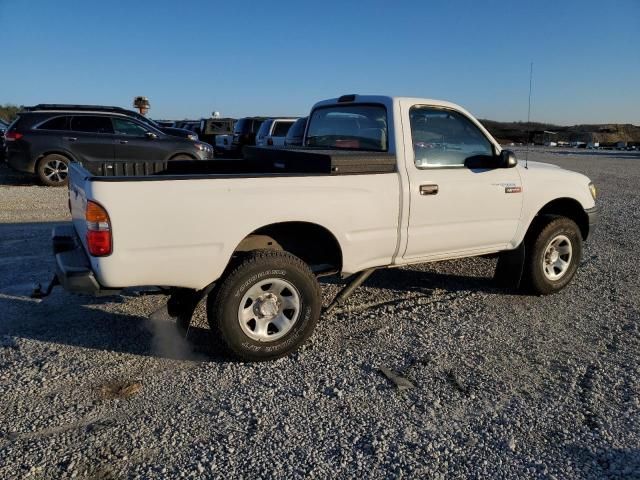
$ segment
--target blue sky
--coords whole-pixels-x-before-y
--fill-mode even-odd
[[[615,122],[640,124],[640,0],[513,1],[303,1],[118,1],[42,1],[0,0],[0,41],[4,48],[0,68],[0,103],[73,102],[130,106],[134,95],[149,96],[152,118],[198,118],[216,110],[227,116],[304,114],[315,101],[347,93],[405,95],[444,99],[461,104],[480,117],[501,120],[526,120],[530,61],[534,63],[532,120],[557,122],[561,124]]]

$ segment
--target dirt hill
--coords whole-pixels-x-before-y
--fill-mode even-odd
[[[481,120],[482,123],[499,142],[504,143],[516,142],[523,143],[530,141],[541,144],[547,141],[582,142],[599,142],[603,144],[614,144],[618,142],[625,142],[635,144],[640,144],[640,126],[629,124],[589,124],[569,126],[561,126],[552,124],[531,122],[530,126],[525,122],[500,122],[489,120]]]

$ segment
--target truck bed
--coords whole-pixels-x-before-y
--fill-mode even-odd
[[[237,160],[222,159],[191,161],[180,160],[176,161],[149,161],[133,162],[116,160],[109,162],[82,165],[94,176],[111,178],[120,180],[131,177],[155,177],[159,179],[180,177],[241,176],[286,175],[343,175],[389,173],[396,172],[397,164],[395,155],[383,152],[350,151],[346,150],[286,149],[248,147],[245,152],[245,158]]]

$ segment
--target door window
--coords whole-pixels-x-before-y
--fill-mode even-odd
[[[41,124],[38,128],[40,130],[67,130],[69,123],[69,117],[62,116],[60,117],[56,117],[45,122]]]
[[[442,167],[463,167],[468,158],[478,156],[493,156],[492,144],[482,132],[465,116],[460,113],[451,110],[432,107],[413,106],[409,112],[415,165],[419,168]]]
[[[118,118],[112,118],[113,123],[113,127],[116,134],[122,135],[137,136],[143,136],[147,133],[147,129],[132,121],[126,119]]]
[[[90,116],[77,116],[72,118],[71,125],[71,129],[76,132],[97,133],[113,133],[111,122],[108,117],[98,116]]]

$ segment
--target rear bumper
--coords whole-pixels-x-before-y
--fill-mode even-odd
[[[31,159],[27,153],[19,149],[15,148],[5,148],[6,160],[10,167],[15,170],[20,172],[29,173],[35,173],[35,162]]]
[[[100,285],[91,268],[91,264],[77,235],[72,225],[64,225],[55,227],[52,232],[52,245],[56,263],[56,277],[65,290],[74,293],[98,296],[105,295],[112,295],[118,293],[118,290],[109,290],[105,289]]]

